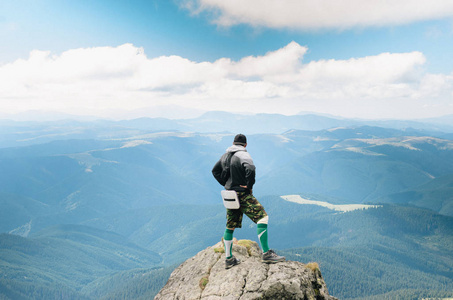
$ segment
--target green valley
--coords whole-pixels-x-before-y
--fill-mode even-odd
[[[211,175],[211,167],[230,144],[234,133],[216,131],[233,116],[211,113],[199,118],[185,121],[144,119],[124,121],[33,123],[1,123],[6,126],[0,133],[0,253],[0,299],[148,299],[153,297],[165,283],[172,270],[182,262],[221,239],[225,225],[225,211],[220,198],[221,188]],[[315,116],[287,117],[274,115],[257,115],[254,120],[267,121],[280,133],[263,127],[262,131],[253,123],[243,123],[244,129],[257,133],[248,135],[248,150],[253,156],[258,175],[254,193],[269,213],[269,245],[293,260],[304,262],[318,261],[331,294],[341,299],[408,299],[453,297],[453,221],[452,210],[453,142],[448,138],[452,133],[435,131],[433,126],[420,123],[410,123],[419,129],[390,128],[390,123],[368,124],[353,120],[338,120]],[[257,240],[255,225],[245,217],[242,229],[235,231],[235,238]],[[245,119],[233,115],[239,121]]]

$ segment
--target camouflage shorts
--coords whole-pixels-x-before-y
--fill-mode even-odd
[[[240,209],[227,209],[227,217],[226,215],[227,220],[226,227],[229,228],[242,228],[242,222],[243,214],[246,214],[255,224],[261,219],[267,215],[267,214],[263,207],[255,197],[251,194],[244,192],[237,192],[240,203]]]

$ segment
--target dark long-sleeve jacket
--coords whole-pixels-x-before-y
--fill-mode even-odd
[[[233,145],[229,147],[212,169],[212,173],[219,183],[221,183],[220,177],[228,155],[228,153],[233,152],[234,154],[231,158],[230,172],[230,176],[228,180],[224,186],[226,190],[234,190],[240,192],[251,191],[255,182],[255,166],[252,159],[250,155],[243,146],[237,145]],[[247,189],[240,186],[247,186]]]

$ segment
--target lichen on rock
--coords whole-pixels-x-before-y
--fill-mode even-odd
[[[226,271],[225,266],[225,254],[215,250],[223,247],[221,242],[200,252],[186,261],[173,271],[167,283],[154,299],[157,300],[175,299],[184,300],[190,300],[201,299],[206,300],[223,299],[240,300],[263,299],[283,299],[332,300],[336,299],[328,294],[326,284],[322,278],[320,270],[312,265],[312,269],[299,262],[289,261],[273,264],[265,264],[261,262],[261,250],[256,242],[246,240],[242,240],[233,244],[233,253],[242,263]]]

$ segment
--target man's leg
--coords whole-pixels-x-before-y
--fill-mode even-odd
[[[230,259],[232,256],[232,250],[233,238],[234,228],[226,228],[224,235],[224,245],[225,249],[226,259]]]
[[[267,230],[268,222],[268,216],[264,208],[258,200],[251,194],[244,194],[240,196],[243,196],[241,203],[243,203],[243,210],[246,215],[255,223],[257,223],[257,232],[258,236],[263,252],[267,252],[269,250],[268,241],[268,234]]]
[[[285,261],[285,257],[277,255],[273,250],[269,249],[268,242],[268,216],[260,202],[251,194],[247,194],[249,195],[244,195],[244,200],[241,199],[241,207],[243,211],[253,222],[257,223],[257,232],[259,239],[263,252],[262,261],[266,263],[274,263],[278,262]]]
[[[231,210],[233,209],[227,209],[227,219],[226,228],[223,239],[224,241],[225,253],[226,257],[225,264],[225,268],[228,269],[236,265],[240,264],[240,260],[234,257],[232,253],[233,235],[235,228],[241,228],[242,224],[242,211],[239,209]]]
[[[266,216],[258,221],[257,224],[257,232],[258,236],[262,249],[264,253],[268,251],[269,251],[268,240],[268,234],[267,230],[268,222],[268,216]]]
[[[257,224],[257,231],[260,242],[263,250],[262,261],[266,263],[273,263],[285,261],[285,257],[277,255],[273,250],[269,249],[268,242],[268,235],[267,231],[268,221],[268,216],[266,216],[258,221]]]

